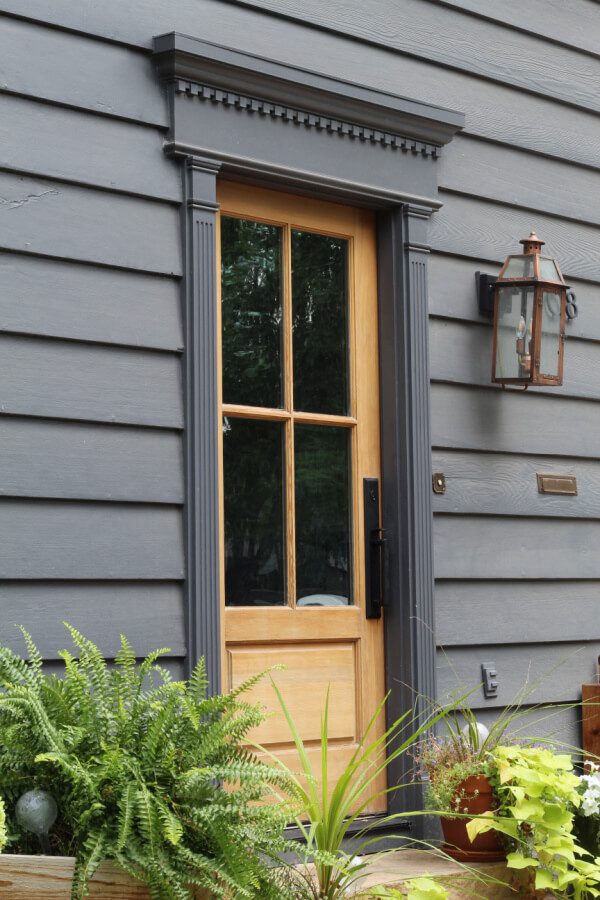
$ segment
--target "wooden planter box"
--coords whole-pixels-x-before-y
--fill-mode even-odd
[[[74,859],[69,857],[35,856],[0,854],[0,897],[4,900],[32,900],[37,897],[41,900],[70,900],[71,883],[74,869]],[[109,861],[102,863],[90,884],[90,900],[150,900],[150,895],[145,886],[131,878],[113,863]],[[209,893],[199,892],[195,895],[198,900],[209,900]]]

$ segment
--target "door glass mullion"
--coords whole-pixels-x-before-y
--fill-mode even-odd
[[[283,309],[283,387],[284,407],[291,415],[294,407],[293,392],[293,339],[292,294],[291,243],[291,230],[288,224],[282,228],[282,287]],[[296,557],[294,549],[295,545],[295,471],[294,448],[294,427],[292,418],[287,422],[284,430],[285,452],[285,522],[287,547],[286,562],[286,596],[288,605],[294,607],[296,603]]]

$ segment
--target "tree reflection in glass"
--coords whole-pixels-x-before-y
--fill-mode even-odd
[[[292,230],[291,235],[293,331],[294,403],[295,410],[334,414],[348,414],[348,365],[347,240],[313,233]]]
[[[281,286],[281,228],[269,224],[222,216],[221,221],[221,269],[223,402],[228,403],[279,408],[282,404],[281,369],[282,317]]]
[[[230,417],[224,417],[223,424],[225,546],[225,595],[227,605],[282,605],[285,601],[284,500],[283,473],[283,427],[278,423]]]
[[[296,595],[299,606],[314,605],[348,605],[351,593],[350,482],[350,430],[338,427],[305,425],[297,424],[295,428],[296,562]]]

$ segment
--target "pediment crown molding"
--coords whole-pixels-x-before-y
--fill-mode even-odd
[[[310,127],[333,130],[342,135],[436,156],[438,148],[449,142],[456,133],[464,127],[464,117],[462,113],[411,100],[401,96],[371,89],[176,33],[169,33],[154,38],[154,55],[161,77],[177,82],[177,90],[205,99],[234,106],[274,118],[285,118]],[[420,146],[401,143],[403,138],[418,142]]]

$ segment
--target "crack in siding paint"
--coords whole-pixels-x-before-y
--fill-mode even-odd
[[[59,191],[51,189],[38,194],[31,194],[19,199],[11,199],[0,197],[0,206],[4,206],[10,209],[18,208],[30,202],[36,201],[47,195],[58,195]]]

